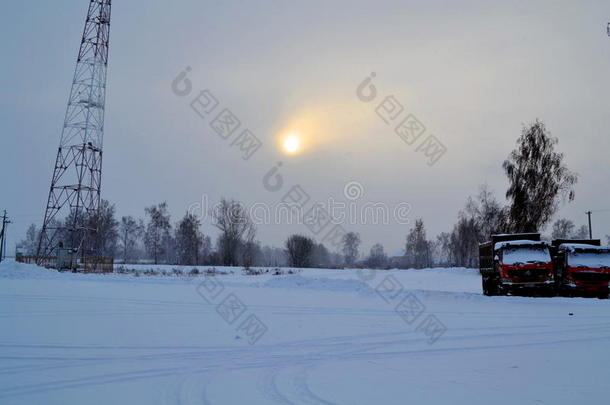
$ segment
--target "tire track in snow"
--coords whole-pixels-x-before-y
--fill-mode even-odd
[[[401,339],[392,341],[384,340],[362,344],[358,342],[344,343],[349,346],[342,352],[337,352],[334,342],[329,345],[314,346],[307,349],[317,349],[305,353],[283,352],[287,350],[275,350],[271,347],[262,347],[250,352],[239,351],[227,351],[216,354],[208,351],[199,354],[199,360],[204,360],[208,363],[205,368],[187,364],[180,367],[160,367],[130,372],[93,375],[81,378],[60,380],[41,384],[16,386],[0,389],[0,398],[18,396],[86,386],[107,384],[119,381],[129,381],[147,378],[155,378],[179,374],[184,375],[206,372],[226,372],[251,369],[276,369],[265,383],[265,392],[270,393],[272,397],[290,403],[291,401],[283,395],[277,385],[275,376],[284,368],[293,365],[308,366],[324,362],[365,359],[376,359],[417,354],[438,354],[462,351],[476,351],[540,345],[589,342],[596,341],[610,341],[610,336],[573,338],[567,339],[543,340],[539,342],[522,342],[480,345],[476,338],[484,337],[485,342],[489,342],[489,335],[479,335],[461,336],[451,341],[465,340],[471,341],[472,345],[425,349],[417,348],[409,350],[387,351],[388,348],[403,345],[410,340]],[[187,359],[192,361],[195,353],[171,355],[165,354],[165,360]],[[140,359],[154,360],[156,355],[146,355]],[[517,334],[494,334],[501,337],[513,336]],[[544,335],[555,333],[557,331],[546,331]],[[381,352],[371,352],[371,350],[385,349]],[[525,338],[533,334],[522,333]]]

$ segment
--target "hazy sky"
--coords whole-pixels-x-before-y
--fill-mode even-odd
[[[410,219],[423,217],[430,237],[451,228],[468,195],[476,194],[479,185],[487,181],[502,201],[507,184],[500,165],[514,146],[523,124],[541,118],[558,141],[569,167],[580,175],[575,200],[558,214],[584,225],[586,210],[610,209],[609,164],[610,37],[605,33],[610,10],[609,1],[456,2],[452,1],[390,1],[226,2],[113,1],[105,133],[102,196],[116,204],[119,215],[144,216],[144,206],[167,200],[174,222],[204,196],[213,204],[225,195],[247,203],[276,204],[291,185],[300,184],[313,201],[382,202],[391,208],[401,203],[411,204]],[[4,5],[0,34],[2,95],[0,99],[0,209],[6,209],[13,220],[9,242],[10,254],[30,223],[41,224],[88,0],[68,1],[10,2]],[[424,155],[402,141],[374,111],[383,97],[392,95],[404,106],[404,114],[414,114],[448,149],[434,166],[428,166]],[[248,160],[243,160],[238,150],[210,129],[211,118],[201,119],[188,104],[202,89],[209,89],[220,102],[219,108],[229,108],[264,145]],[[380,241],[391,255],[400,252],[410,225],[394,223],[386,225],[344,225],[362,234],[363,250]],[[259,239],[265,244],[280,245],[291,232],[309,233],[303,225],[259,225]],[[277,140],[288,131],[300,132],[304,146],[300,154],[286,156]],[[263,188],[262,177],[280,160],[285,187],[277,193]],[[180,98],[171,91],[172,80],[189,65],[193,95]],[[356,98],[356,87],[373,71],[378,97],[367,104]],[[593,214],[594,237],[610,234],[610,210]],[[363,188],[359,199],[347,200],[343,189],[348,182],[358,182]],[[208,219],[202,232],[215,235]]]

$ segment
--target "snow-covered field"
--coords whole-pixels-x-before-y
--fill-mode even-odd
[[[478,272],[465,269],[441,269],[409,271],[304,270],[294,275],[243,275],[238,268],[231,274],[204,277],[169,276],[135,277],[131,274],[93,275],[61,273],[8,261],[0,264],[0,404],[437,404],[597,404],[610,402],[610,301],[593,299],[498,297],[482,297]]]

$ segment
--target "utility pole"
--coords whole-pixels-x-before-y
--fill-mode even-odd
[[[2,261],[3,255],[4,238],[5,228],[6,215],[6,211],[5,210],[2,219],[2,227],[0,230],[0,262]]]
[[[8,218],[6,214],[6,210],[3,211],[2,222],[2,227],[0,231],[0,262],[3,260],[6,254],[6,236],[7,234],[6,229],[8,224],[12,222],[8,220]]]
[[[592,239],[592,232],[591,221],[591,217],[592,211],[587,211],[586,213],[588,217],[588,223],[589,235],[589,239]]]

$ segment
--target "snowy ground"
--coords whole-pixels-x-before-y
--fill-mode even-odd
[[[459,268],[410,271],[305,270],[295,275],[243,276],[238,268],[231,274],[208,277],[135,277],[130,274],[96,275],[58,273],[12,262],[0,263],[0,404],[405,404],[409,403],[500,404],[529,404],[608,403],[610,368],[610,302],[597,299],[482,297],[478,272]],[[245,323],[258,319],[262,324]]]

